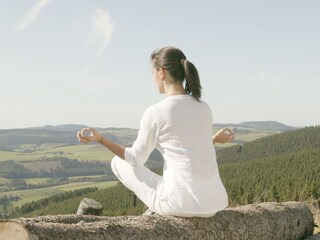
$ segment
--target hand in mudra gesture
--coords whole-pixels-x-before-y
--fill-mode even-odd
[[[95,142],[100,142],[102,138],[102,136],[99,132],[92,128],[83,128],[82,130],[78,131],[77,136],[77,137],[79,141],[84,143]]]
[[[222,128],[224,129],[220,129],[217,133],[215,133],[212,138],[213,139],[213,143],[223,143],[230,142],[234,140],[234,133],[228,128]]]

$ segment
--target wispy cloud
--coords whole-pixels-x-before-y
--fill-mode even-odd
[[[76,86],[81,90],[86,90],[86,91],[93,88],[97,89],[101,91],[104,91],[114,85],[116,85],[116,82],[109,79],[105,76],[103,76],[97,75],[92,67],[86,66],[83,70],[78,73],[80,75],[79,76],[75,78],[79,79]]]
[[[271,81],[271,87],[275,88],[279,87],[282,82],[287,79],[288,73],[287,71],[283,70],[278,73],[276,75]]]
[[[263,71],[257,72],[255,76],[245,82],[246,84],[250,86],[250,88],[255,87],[264,91],[267,89],[271,89],[282,88],[280,87],[287,83],[288,78],[289,74],[290,73],[285,70],[280,70],[282,71],[274,72],[270,72]]]
[[[266,71],[261,71],[259,72],[252,77],[247,79],[246,81],[245,79],[245,84],[250,85],[254,84],[258,84],[265,81],[267,75]]]
[[[107,11],[102,9],[97,9],[92,19],[93,28],[95,37],[100,46],[99,53],[102,53],[109,43],[111,39],[113,33],[115,29],[114,24],[111,20],[109,15]]]
[[[42,9],[52,0],[38,0],[36,4],[25,14],[18,25],[16,29],[18,31],[22,31],[32,24],[37,18]]]
[[[257,77],[257,81],[265,81],[266,77],[266,75],[267,75],[265,71],[261,71],[259,74],[258,79]]]

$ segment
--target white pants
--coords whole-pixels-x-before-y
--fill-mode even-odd
[[[174,209],[167,198],[163,184],[163,177],[153,172],[144,166],[143,165],[135,166],[130,165],[129,163],[116,156],[112,159],[111,166],[112,170],[117,177],[129,190],[133,191],[140,200],[146,204],[149,209],[155,212],[160,215],[170,215],[184,217],[209,217],[213,216],[216,212],[224,209],[227,205],[227,197],[225,201],[221,202],[217,196],[217,211],[206,212],[187,212],[180,209]],[[216,182],[222,185],[216,189],[223,188],[223,193],[225,192],[224,188],[219,177],[219,181]],[[226,193],[220,196],[227,196]]]
[[[173,212],[165,199],[161,195],[160,187],[163,177],[153,172],[144,166],[133,166],[129,164],[125,161],[117,156],[112,159],[111,166],[113,172],[120,181],[130,190],[134,192],[139,199],[147,205],[149,209],[161,215],[169,215],[173,214]]]

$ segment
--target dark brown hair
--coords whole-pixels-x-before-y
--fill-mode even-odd
[[[180,49],[173,47],[166,47],[159,49],[155,50],[151,55],[151,60],[155,68],[162,68],[166,70],[171,76],[175,81],[180,81],[182,84],[186,79],[185,85],[185,89],[186,93],[192,95],[198,102],[201,97],[201,92],[202,86],[201,88],[200,80],[197,69],[191,62],[187,60],[185,55]]]

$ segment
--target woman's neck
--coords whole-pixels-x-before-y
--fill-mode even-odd
[[[164,85],[164,89],[167,96],[176,95],[186,94],[185,90],[184,89],[182,84],[181,83],[169,84],[165,83]]]

